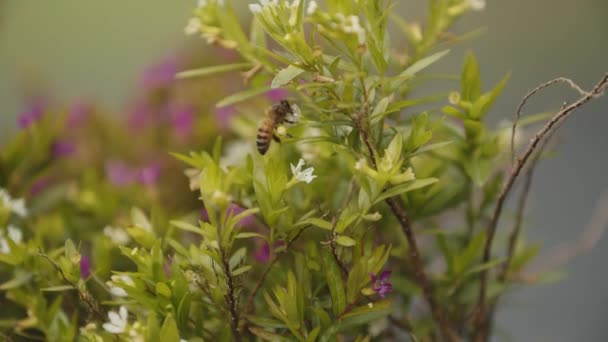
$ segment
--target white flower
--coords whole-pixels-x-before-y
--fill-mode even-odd
[[[8,233],[8,237],[16,243],[21,243],[23,235],[21,230],[18,228],[12,225],[9,225],[7,229]]]
[[[365,44],[366,32],[360,24],[359,17],[355,15],[352,15],[345,19],[342,27],[343,31],[347,33],[352,33],[357,35],[358,40],[359,44]]]
[[[201,29],[201,22],[199,18],[195,17],[192,17],[188,22],[185,28],[184,29],[184,33],[187,35],[193,35],[199,33]]]
[[[480,11],[484,9],[485,9],[486,4],[485,0],[467,0],[468,5],[472,10],[476,11]]]
[[[260,13],[266,8],[278,6],[279,2],[278,0],[271,0],[273,1],[265,0],[259,0],[260,4],[249,4],[248,6],[250,10],[253,14],[257,14]]]
[[[200,7],[205,7],[207,4],[207,0],[198,0],[197,3],[197,7],[202,8]]]
[[[123,245],[127,244],[130,240],[130,238],[126,231],[124,229],[111,226],[107,225],[104,229],[104,235],[105,235],[112,240],[112,242],[118,245]]]
[[[313,15],[316,11],[318,7],[317,3],[315,0],[311,0],[308,5],[306,13],[309,15]]]
[[[112,281],[108,282],[109,290],[110,293],[115,296],[120,297],[125,297],[128,295],[126,291],[121,287],[116,284],[117,283],[123,283],[118,285],[123,285],[133,286],[135,285],[131,277],[124,275],[114,275],[111,277]]]
[[[306,168],[308,169],[302,170],[302,169],[305,163],[304,159],[300,159],[297,165],[297,167],[290,163],[291,171],[296,180],[308,183],[311,183],[317,176],[312,174],[314,171],[314,167]]]
[[[128,313],[127,309],[122,305],[119,309],[118,313],[113,311],[109,311],[108,314],[109,322],[103,324],[103,328],[107,331],[113,334],[119,334],[125,332],[128,322]]]
[[[250,141],[244,140],[237,140],[231,142],[227,144],[225,153],[220,159],[220,166],[225,170],[230,166],[239,166],[244,165],[248,155],[253,151],[253,146]],[[198,177],[196,177],[197,186],[198,184]]]
[[[8,209],[14,213],[22,217],[27,216],[27,210],[25,206],[25,202],[24,199],[13,199],[8,192],[4,189],[0,188],[0,203],[3,207]]]
[[[10,251],[10,247],[6,238],[2,237],[1,239],[0,237],[0,253],[3,254],[9,254],[11,250]]]

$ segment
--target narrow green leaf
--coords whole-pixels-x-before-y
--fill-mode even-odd
[[[58,285],[60,286],[56,286],[41,288],[40,291],[45,292],[61,292],[71,290],[75,290],[75,288],[70,285]]]
[[[442,58],[449,53],[449,50],[444,50],[421,59],[417,61],[400,73],[395,81],[392,86],[393,88],[397,88],[402,85],[402,83],[409,79],[419,72],[433,64]]]
[[[161,328],[160,333],[160,341],[179,341],[180,339],[179,332],[175,320],[170,313],[166,318]]]
[[[404,193],[422,188],[436,183],[439,180],[435,178],[427,178],[423,179],[416,179],[416,180],[395,186],[383,192],[378,196],[374,202],[374,204],[378,203],[388,198],[400,195]]]
[[[237,276],[242,274],[250,270],[253,267],[250,265],[246,265],[237,269],[232,272],[232,276]]]
[[[202,68],[183,71],[176,74],[175,77],[177,79],[182,79],[186,78],[207,76],[226,72],[240,70],[244,70],[252,67],[252,63],[246,62],[248,63],[243,63],[227,64],[212,66]]]
[[[301,226],[312,225],[322,229],[328,230],[332,230],[332,226],[331,222],[322,219],[316,218],[308,218],[306,219],[301,221],[295,225],[299,227]]]
[[[344,285],[341,274],[343,274],[330,252],[324,249],[321,254],[323,262],[326,280],[330,291],[330,295],[332,299],[332,304],[334,315],[337,316],[343,312],[346,306],[346,299]]]
[[[272,81],[271,86],[272,89],[278,88],[290,82],[295,78],[304,72],[305,70],[292,65],[289,66],[279,71],[276,75]]]
[[[250,89],[240,92],[231,95],[226,97],[219,101],[216,105],[217,108],[220,108],[228,106],[250,99],[266,92],[271,88],[266,86],[264,87]]]
[[[469,53],[466,58],[463,69],[461,77],[461,99],[464,101],[472,102],[476,101],[479,97],[481,93],[481,83],[478,64],[475,57],[472,53]]]
[[[343,331],[357,325],[361,325],[386,316],[392,312],[391,303],[389,300],[383,300],[381,301],[372,303],[372,306],[366,305],[360,306],[355,308],[345,315],[343,316],[341,325],[339,330]]]
[[[346,247],[351,247],[355,245],[356,245],[356,241],[353,239],[347,236],[341,235],[343,236],[338,236],[335,241],[340,245]]]

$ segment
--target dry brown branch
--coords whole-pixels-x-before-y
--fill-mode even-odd
[[[451,328],[442,309],[436,300],[432,285],[425,271],[424,265],[412,227],[409,217],[395,196],[385,200],[400,225],[402,230],[408,241],[408,249],[410,261],[414,269],[415,279],[418,285],[423,291],[424,298],[429,306],[433,318],[437,323],[445,341],[458,341],[459,339],[455,332]],[[355,115],[355,123],[360,132],[361,138],[367,148],[372,167],[377,170],[376,158],[376,154],[368,135],[367,128],[364,124],[362,114],[360,113]]]
[[[486,242],[484,246],[482,263],[486,263],[490,260],[492,245],[496,230],[497,224],[501,215],[504,203],[516,180],[526,163],[538,148],[541,141],[547,136],[554,126],[558,125],[561,121],[566,119],[571,113],[592,99],[602,94],[605,90],[608,83],[608,73],[606,73],[594,87],[591,91],[585,93],[576,101],[562,109],[552,117],[550,121],[541,129],[537,132],[522,155],[516,160],[508,177],[498,197],[494,212],[487,230]],[[474,321],[475,327],[475,333],[474,340],[479,342],[488,340],[488,326],[486,300],[488,270],[483,270],[480,274],[480,282],[478,303]],[[537,93],[539,89],[544,88],[559,81],[548,82],[533,90],[531,93]],[[529,98],[532,95],[528,94],[525,98]]]
[[[99,306],[93,297],[87,292],[83,291],[79,288],[70,280],[67,277],[60,266],[56,263],[45,253],[39,248],[38,255],[47,260],[54,268],[58,273],[61,279],[69,285],[78,292],[79,296],[85,303],[89,309],[89,313],[94,315],[98,318],[102,320],[104,319],[104,316],[100,310]]]
[[[579,93],[582,97],[588,93],[571,80],[567,78],[560,77],[547,82],[542,84],[531,91],[524,97],[517,108],[516,113],[516,117],[513,123],[512,127],[510,147],[511,151],[511,163],[513,166],[515,155],[515,136],[517,125],[521,116],[522,111],[528,100],[534,95],[541,90],[554,84],[559,83],[566,83],[573,89]]]

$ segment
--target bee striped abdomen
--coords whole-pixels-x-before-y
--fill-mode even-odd
[[[263,155],[268,151],[271,141],[273,133],[273,122],[269,117],[263,120],[258,129],[256,143],[258,152]]]

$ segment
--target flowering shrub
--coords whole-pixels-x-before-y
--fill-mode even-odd
[[[574,109],[602,93],[606,77],[590,92],[581,91],[581,99],[552,113],[543,113],[492,128],[485,120],[509,76],[488,88],[482,86],[479,67],[473,54],[467,55],[454,87],[430,93],[420,86],[443,78],[425,71],[449,53],[440,47],[460,40],[447,30],[466,13],[483,9],[486,3],[478,0],[430,0],[426,25],[405,21],[393,11],[398,2],[383,0],[307,0],[262,0],[248,5],[252,19],[245,30],[229,0],[202,0],[184,29],[187,34],[198,35],[227,55],[237,54],[242,60],[187,70],[170,63],[152,67],[141,82],[145,90],[120,128],[98,115],[75,132],[65,128],[83,121],[70,116],[58,123],[45,114],[44,103],[38,102],[18,120],[24,130],[3,148],[0,158],[0,248],[3,332],[7,339],[107,341],[236,341],[431,340],[490,339],[493,313],[502,295],[523,279],[525,268],[539,250],[521,239],[521,216],[507,236],[495,235],[505,199],[520,172],[530,176],[534,165],[551,130]],[[229,79],[240,70],[245,89],[218,94],[215,120],[210,120],[208,100],[222,78]],[[198,81],[206,96],[202,103],[179,102],[173,86]],[[521,127],[549,119],[518,159],[512,155],[519,150]],[[111,137],[94,137],[93,130],[105,125]],[[121,154],[99,152],[110,145]],[[300,121],[285,120],[287,113]],[[223,133],[212,142],[216,130]]]

